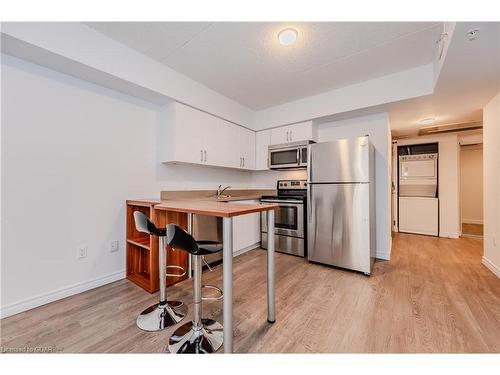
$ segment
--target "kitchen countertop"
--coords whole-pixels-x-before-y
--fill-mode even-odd
[[[230,202],[225,202],[209,200],[195,199],[186,199],[182,200],[165,200],[161,203],[154,206],[155,209],[160,210],[183,212],[220,217],[230,217],[243,215],[265,211],[278,208],[278,204],[241,204]]]
[[[229,189],[224,191],[223,195],[229,195],[229,197],[217,198],[215,190],[207,190],[165,191],[161,191],[161,201],[170,200],[201,200],[219,202],[225,202],[247,200],[259,199],[264,195],[276,195],[276,189]]]
[[[276,195],[276,189],[229,189],[224,191],[224,195],[229,195],[229,197],[217,198],[214,190],[196,190],[174,191],[161,191],[160,199],[155,198],[147,199],[135,199],[127,200],[127,204],[142,206],[155,206],[155,208],[166,210],[166,206],[179,208],[182,204],[187,204],[191,207],[197,207],[201,210],[210,208],[220,213],[224,212],[228,213],[227,207],[216,205],[219,203],[224,203],[241,201],[246,200],[258,200],[264,195]],[[238,204],[238,206],[244,206],[248,211],[249,205]],[[174,212],[176,209],[172,209]]]

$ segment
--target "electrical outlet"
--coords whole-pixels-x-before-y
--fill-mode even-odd
[[[110,242],[110,251],[111,253],[116,252],[118,252],[119,248],[119,241],[117,240],[115,240]]]
[[[78,259],[86,258],[87,256],[87,250],[88,250],[87,246],[80,246],[78,249]]]

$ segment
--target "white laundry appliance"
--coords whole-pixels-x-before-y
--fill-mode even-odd
[[[402,232],[438,236],[439,232],[439,200],[437,195],[438,189],[438,153],[427,153],[429,154],[403,155],[399,155],[399,231]]]

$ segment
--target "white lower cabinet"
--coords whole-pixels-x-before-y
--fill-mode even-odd
[[[159,144],[161,161],[165,163],[185,163],[206,165],[211,166],[253,170],[255,166],[255,132],[193,108],[176,102],[171,102],[161,110],[160,119]]]
[[[261,240],[260,225],[260,213],[255,213],[233,217],[233,253],[238,254],[250,248],[257,247]],[[256,204],[261,203],[257,200],[245,200],[243,201],[237,201],[234,203],[243,204]]]

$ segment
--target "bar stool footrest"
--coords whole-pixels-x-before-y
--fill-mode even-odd
[[[166,267],[165,274],[166,276],[175,277],[181,277],[185,276],[187,272],[186,269],[180,266],[173,265],[169,265],[167,266]],[[179,270],[182,272],[180,273],[169,273],[168,271],[169,267],[171,269]]]
[[[205,300],[221,300],[223,297],[223,291],[219,287],[212,285],[202,285],[202,289],[210,289],[215,290],[218,292],[218,296],[214,297],[203,297],[200,299]]]

